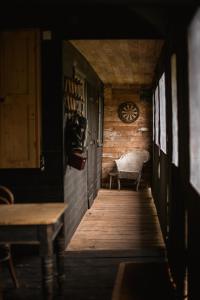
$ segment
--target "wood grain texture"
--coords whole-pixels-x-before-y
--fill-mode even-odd
[[[164,243],[158,222],[157,213],[152,199],[149,193],[142,192],[126,191],[100,190],[91,209],[85,215],[66,250],[67,252],[94,251],[102,251],[127,250],[139,253],[146,253],[146,254],[154,252],[158,253],[161,250],[163,256],[166,249]]]
[[[3,225],[36,225],[51,224],[55,223],[62,213],[66,210],[67,206],[67,204],[61,203],[43,203],[41,204],[25,204],[5,205],[1,205],[0,208],[0,226]]]
[[[151,84],[154,76],[154,70],[163,44],[162,40],[133,40],[69,40],[81,53],[88,61],[105,84]]]
[[[105,257],[102,252],[99,253],[100,257],[94,257],[90,250],[90,256],[86,258],[82,252],[79,257],[74,255],[74,253],[65,256],[65,269],[66,279],[62,291],[55,283],[54,288],[55,300],[67,299],[72,300],[111,300],[113,286],[114,286],[116,276],[119,263],[123,262],[130,261],[130,256],[129,258],[118,256],[120,257],[114,257],[116,251]],[[1,282],[3,291],[2,294],[2,299],[7,300],[24,300],[31,299],[44,300],[44,296],[41,287],[41,281],[40,260],[37,254],[30,256],[27,252],[24,256],[20,251],[19,255],[15,257],[17,273],[20,281],[20,289],[14,289],[9,275],[6,268],[2,268],[1,273]],[[147,258],[141,257],[136,259],[143,263]]]
[[[93,197],[96,193],[96,189],[100,187],[101,165],[101,148],[97,146],[97,142],[90,144],[90,149],[88,154],[90,158],[86,163],[84,170],[78,170],[72,167],[66,166],[64,174],[64,201],[69,205],[65,217],[65,233],[66,243],[70,240],[77,227],[88,208],[88,190],[90,185],[90,201],[93,202]],[[94,71],[89,64],[77,50],[68,42],[63,42],[63,71],[64,76],[73,78],[74,62],[76,62],[76,72],[83,75],[87,82],[87,98],[88,126],[88,131],[93,128],[92,135],[87,134],[89,137],[88,144],[97,140],[97,132],[98,122],[96,101],[98,92],[102,98],[102,84]],[[65,163],[67,163],[66,151],[64,149]],[[87,172],[90,167],[90,181]],[[59,149],[63,149],[61,145]],[[89,166],[87,165],[90,160]],[[66,142],[67,138],[65,134]]]
[[[0,168],[34,168],[39,167],[40,145],[40,70],[40,42],[39,40],[40,34],[39,30],[16,30],[4,32],[0,35],[0,39],[2,47],[0,54],[2,63],[0,65],[0,75],[1,79],[0,94],[4,100],[0,106]]]
[[[139,96],[139,92],[137,89],[131,88],[128,89],[121,86],[121,88],[113,88],[107,85],[104,90],[105,101],[104,102],[104,138],[103,149],[102,172],[102,178],[103,184],[108,183],[109,177],[109,172],[113,169],[115,165],[114,160],[119,158],[123,154],[127,152],[131,151],[136,148],[150,150],[151,148],[151,104],[146,101],[141,101]],[[140,113],[138,118],[135,122],[128,124],[121,121],[118,116],[118,108],[120,104],[127,101],[132,101],[138,106]],[[139,129],[143,127],[148,128],[148,131],[142,133]]]

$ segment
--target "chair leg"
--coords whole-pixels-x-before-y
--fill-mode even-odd
[[[139,181],[137,179],[136,186],[136,191],[138,191],[139,185]]]
[[[11,256],[8,261],[8,265],[10,274],[12,278],[14,284],[16,288],[19,288],[19,284],[16,274],[12,258]]]
[[[136,184],[136,190],[137,192],[139,187],[141,176],[141,172],[140,172],[137,179]]]
[[[116,179],[118,180],[118,190],[120,190],[121,186],[120,182],[120,178]]]
[[[112,187],[112,176],[110,175],[109,185],[109,189],[113,188]]]

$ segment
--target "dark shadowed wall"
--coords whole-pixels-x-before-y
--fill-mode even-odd
[[[98,137],[98,129],[94,136],[95,142],[95,146],[92,155],[95,156],[94,173],[92,185],[88,180],[88,174],[89,170],[88,161],[92,159],[89,155],[84,170],[79,170],[64,164],[64,201],[69,205],[66,217],[66,239],[69,240],[87,209],[89,205],[88,201],[90,196],[88,192],[88,185],[92,186],[92,190],[91,193],[93,200],[97,192],[97,190],[100,186],[100,169],[99,164],[101,164],[101,147],[98,147],[97,141]],[[91,120],[89,120],[88,128],[99,128],[98,112],[88,111],[93,108],[89,103],[89,101],[95,104],[98,99],[98,95],[100,96],[102,89],[102,84],[98,77],[86,60],[83,57],[69,42],[65,41],[63,44],[63,76],[73,77],[73,68],[75,64],[78,71],[85,77],[86,85],[86,101],[88,109],[87,115],[92,115],[95,117]],[[64,116],[63,127],[65,131],[65,118]],[[64,162],[65,158],[66,154],[64,149]]]

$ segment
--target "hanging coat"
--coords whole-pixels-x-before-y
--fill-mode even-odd
[[[77,152],[82,153],[85,151],[86,141],[87,123],[87,119],[77,113],[67,120],[66,125],[65,133],[66,147],[67,153],[69,154],[75,151],[79,151]]]

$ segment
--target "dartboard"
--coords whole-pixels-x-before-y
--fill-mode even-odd
[[[118,109],[118,115],[121,120],[126,123],[131,123],[135,121],[138,118],[139,114],[139,110],[135,103],[131,102],[125,102],[121,104],[120,105]]]

